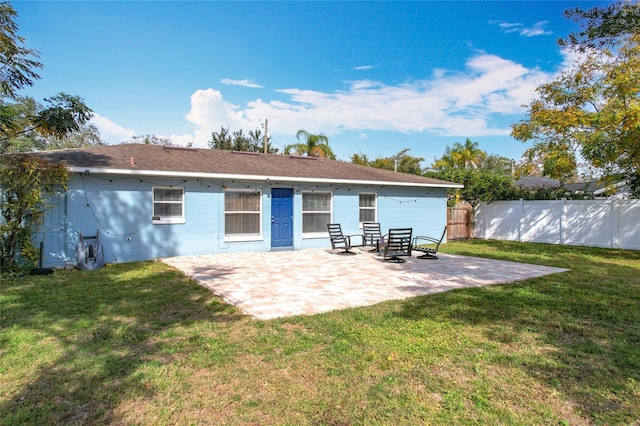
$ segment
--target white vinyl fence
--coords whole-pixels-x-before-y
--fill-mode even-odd
[[[476,238],[573,245],[631,249],[640,250],[640,200],[609,200],[502,201],[489,203],[482,203],[476,208],[474,236]]]

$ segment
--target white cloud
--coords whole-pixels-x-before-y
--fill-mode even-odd
[[[544,29],[549,22],[550,21],[539,21],[535,23],[531,27],[527,27],[521,23],[512,23],[501,21],[492,20],[488,22],[494,25],[498,25],[502,32],[507,33],[517,33],[525,37],[531,37],[545,35],[551,35],[553,32],[550,30]]]
[[[91,121],[99,129],[102,140],[109,144],[118,144],[122,142],[130,140],[139,134],[133,130],[125,128],[115,123],[111,120],[95,112]],[[160,134],[156,134],[160,138],[168,138],[178,145],[185,146],[194,141],[194,135],[185,134],[181,135],[174,134],[170,136]]]
[[[545,27],[548,23],[548,21],[542,21],[534,23],[533,27],[527,28],[522,28],[521,35],[528,37],[532,37],[542,35],[550,35],[554,32],[545,29]]]
[[[129,139],[136,135],[135,130],[127,129],[115,123],[106,117],[100,115],[100,114],[95,113],[91,121],[97,127],[100,132],[102,139],[109,144],[115,144]]]
[[[261,88],[264,87],[260,85],[249,79],[237,80],[225,78],[220,81],[222,84],[239,86],[251,88]]]
[[[372,69],[377,68],[377,66],[369,65],[361,65],[363,66],[359,66],[353,67],[353,70],[360,71],[368,70]]]
[[[444,136],[455,136],[463,134],[469,137],[499,135],[509,135],[509,125],[495,126],[496,118],[522,114],[521,105],[528,103],[534,95],[535,88],[553,76],[536,69],[528,69],[520,64],[490,54],[478,54],[468,60],[466,70],[462,72],[439,70],[432,78],[399,85],[388,85],[372,80],[345,82],[345,89],[331,92],[294,88],[277,90],[286,99],[268,101],[256,99],[241,106],[226,101],[220,91],[214,89],[198,90],[191,97],[191,112],[185,118],[195,126],[194,146],[205,146],[212,130],[218,131],[222,125],[231,129],[253,129],[264,117],[269,119],[271,134],[292,136],[301,128],[330,135],[348,131],[393,131],[406,133],[423,132]]]
[[[243,129],[253,129],[258,121],[253,122],[248,119],[246,114],[251,111],[242,111],[239,106],[230,103],[224,100],[220,91],[209,88],[205,90],[198,90],[191,95],[191,109],[185,118],[196,126],[192,139],[194,147],[206,147],[212,131],[219,131],[221,126],[228,127],[232,130]]]
[[[175,144],[181,146],[188,146],[188,145],[193,143],[194,139],[194,135],[188,134],[176,135],[178,134],[172,134],[172,135],[168,137]]]

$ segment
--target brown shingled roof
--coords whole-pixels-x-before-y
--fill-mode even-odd
[[[190,148],[181,148],[139,144],[123,144],[98,147],[57,150],[39,152],[34,154],[56,162],[62,162],[72,170],[88,170],[93,173],[99,172],[128,174],[137,173],[179,176],[192,175],[212,176],[231,175],[237,179],[245,178],[249,180],[257,178],[299,181],[313,180],[343,182],[375,182],[400,185],[421,186],[458,187],[459,184],[408,174],[390,171],[322,158]]]

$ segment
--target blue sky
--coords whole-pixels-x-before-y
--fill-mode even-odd
[[[107,143],[118,143],[135,135],[150,134],[171,138],[178,144],[206,147],[212,131],[219,131],[221,126],[247,131],[260,127],[268,119],[272,145],[281,148],[294,142],[297,129],[326,134],[336,155],[346,161],[356,152],[372,158],[392,155],[408,147],[411,155],[425,158],[424,166],[443,154],[446,147],[469,138],[486,151],[518,160],[527,146],[509,137],[510,125],[523,118],[523,107],[534,95],[534,89],[569,66],[573,58],[556,45],[555,40],[577,29],[561,12],[576,6],[587,9],[604,3],[547,1],[463,2],[11,2],[18,13],[19,34],[26,38],[26,46],[40,52],[44,66],[35,85],[21,93],[40,100],[60,92],[81,96],[95,112],[94,122]]]

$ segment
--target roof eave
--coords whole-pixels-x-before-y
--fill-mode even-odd
[[[280,176],[210,173],[143,170],[83,167],[68,167],[67,169],[73,173],[115,174],[119,175],[142,176],[169,177],[182,177],[206,179],[215,179],[248,181],[271,182],[318,183],[337,184],[376,185],[387,186],[418,187],[441,188],[463,188],[463,184],[447,183],[440,184],[433,183],[397,182],[392,181],[360,180],[335,179]]]

